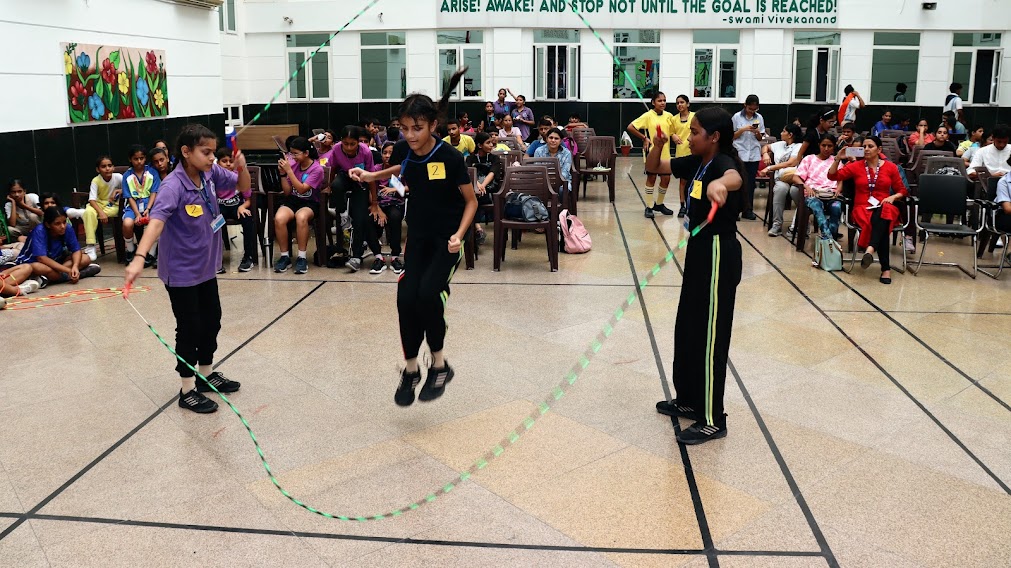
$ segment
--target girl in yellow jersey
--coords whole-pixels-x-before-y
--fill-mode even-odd
[[[656,92],[651,99],[653,110],[647,111],[627,126],[627,131],[643,140],[644,157],[648,152],[653,138],[657,136],[658,127],[669,140],[662,149],[662,160],[669,160],[671,156],[670,151],[670,143],[679,144],[684,141],[684,137],[677,137],[673,131],[675,120],[673,116],[665,110],[666,104],[665,94],[661,92]],[[664,198],[670,182],[670,173],[660,175],[660,187],[654,204],[653,200],[656,181],[658,174],[647,169],[645,218],[654,218],[654,212],[659,212],[665,215],[674,215],[673,211],[663,205]]]
[[[691,155],[690,147],[688,142],[690,134],[690,125],[696,113],[689,111],[690,105],[690,101],[686,95],[682,94],[676,97],[676,108],[680,114],[674,116],[673,121],[674,125],[672,137],[672,143],[676,144],[675,153],[675,157],[682,157]],[[678,214],[678,218],[684,218],[687,212],[686,205],[686,190],[688,183],[688,179],[680,179],[680,208]],[[675,137],[679,140],[674,142]]]

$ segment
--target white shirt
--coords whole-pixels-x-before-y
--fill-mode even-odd
[[[39,208],[40,199],[38,195],[33,193],[25,193],[25,203],[29,206],[35,208]],[[12,204],[9,200],[4,205],[4,212],[7,220],[11,219],[12,214]],[[19,210],[23,213],[25,210],[19,207]]]
[[[739,154],[740,158],[743,162],[759,162],[761,159],[761,142],[752,132],[746,132],[732,142]],[[761,114],[756,112],[752,118],[747,118],[743,110],[734,114],[732,118],[733,127],[735,131],[747,126],[749,127],[757,121],[758,125],[758,132],[764,135],[765,131],[765,127],[764,120]]]
[[[796,143],[788,145],[783,141],[777,141],[769,146],[772,153],[775,164],[781,164],[790,160],[798,154],[802,146],[800,143]],[[779,180],[783,170],[780,169],[773,172],[775,180]]]
[[[860,103],[858,97],[853,97],[847,106],[844,115],[844,122],[855,122],[856,120],[857,111],[860,107]]]
[[[1003,174],[1011,171],[1011,167],[1008,163],[1008,159],[1011,158],[1011,144],[1007,145],[1003,150],[997,150],[993,144],[981,148],[973,154],[970,164],[970,168],[980,167],[981,166],[985,167],[991,172],[996,172]]]
[[[957,116],[957,110],[963,109],[963,102],[960,96],[952,94],[952,98],[943,107],[942,113],[943,112],[951,111],[956,113]]]

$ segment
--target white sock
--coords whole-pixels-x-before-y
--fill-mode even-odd
[[[655,186],[646,185],[645,190],[646,198],[645,196],[646,206],[651,208],[654,203],[653,195],[654,195]]]
[[[181,391],[184,395],[194,390],[196,385],[196,377],[190,377],[188,378],[181,378]]]
[[[281,258],[285,258],[289,257],[289,252],[285,251],[286,252],[281,252]]]
[[[206,378],[212,374],[213,370],[212,365],[198,365],[197,369],[200,374]]]
[[[135,251],[135,245],[134,241],[131,239],[126,241],[125,246],[126,246],[126,250],[131,253]]]
[[[298,258],[302,259],[306,258],[306,251],[304,250],[299,250],[297,254],[298,254]]]

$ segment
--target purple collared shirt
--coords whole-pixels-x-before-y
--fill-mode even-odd
[[[176,168],[161,182],[159,195],[149,217],[165,222],[165,226],[159,241],[159,261],[158,276],[167,286],[176,287],[194,286],[214,278],[222,257],[222,239],[210,226],[219,213],[216,195],[218,191],[233,190],[237,188],[238,174],[214,164],[210,172],[201,174],[204,192],[197,188],[181,166]]]

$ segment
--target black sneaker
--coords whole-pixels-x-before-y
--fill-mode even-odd
[[[399,406],[410,406],[415,401],[415,390],[420,382],[421,378],[420,370],[410,374],[405,368],[401,374],[401,380],[395,395],[395,403]]]
[[[220,275],[226,273],[226,269],[222,266],[217,269],[216,274]],[[145,262],[145,267],[147,267],[146,263]]]
[[[39,283],[39,289],[44,289],[48,286],[49,282],[49,279],[45,276],[39,275],[37,279]]]
[[[288,270],[292,263],[289,255],[282,255],[276,262],[274,268],[274,273],[282,273]]]
[[[376,257],[369,272],[374,275],[380,274],[386,270],[387,266],[384,258],[380,257]]]
[[[702,421],[698,421],[687,429],[682,431],[677,437],[677,442],[687,445],[694,445],[703,443],[712,440],[725,437],[727,434],[727,429],[724,418],[723,424],[713,425],[707,425]]]
[[[442,396],[444,392],[446,384],[451,381],[454,376],[454,371],[446,361],[442,369],[429,368],[427,379],[418,396],[419,401],[429,401],[434,400]]]
[[[687,215],[687,211],[686,207],[684,203],[682,203],[678,212],[677,215],[678,218],[683,218]]]
[[[152,267],[155,262],[155,260],[152,255],[147,255],[145,256],[144,267],[145,269],[150,268]]]
[[[308,265],[307,258],[301,256],[296,259],[295,263],[294,274],[299,275],[308,273]]]
[[[391,263],[391,268],[394,273],[398,275],[404,273],[404,266],[399,257],[394,257]]]
[[[80,278],[87,278],[95,276],[101,272],[101,266],[97,264],[91,264],[86,267],[80,270]]]
[[[656,409],[658,413],[674,417],[680,417],[698,420],[698,415],[694,409],[690,407],[678,404],[677,399],[670,401],[663,400],[656,403]]]
[[[656,204],[653,208],[654,212],[660,213],[664,215],[674,215],[674,211],[669,208],[664,204]]]
[[[208,382],[216,388],[218,392],[225,393],[233,393],[239,390],[241,385],[239,382],[230,380],[220,373],[216,371],[206,377],[206,382],[198,378],[197,383],[196,390],[201,393],[214,391],[207,383]]]
[[[249,272],[253,265],[253,259],[248,256],[244,256],[241,261],[238,268],[238,272]]]
[[[180,392],[179,407],[195,412],[203,414],[215,412],[218,408],[217,403],[209,399],[195,389],[186,394]]]
[[[742,219],[748,220],[752,220],[753,221],[758,219],[754,212],[753,211],[749,211],[742,214]]]
[[[655,217],[653,209],[649,207],[645,208],[644,216],[645,218],[649,218],[651,219]]]

